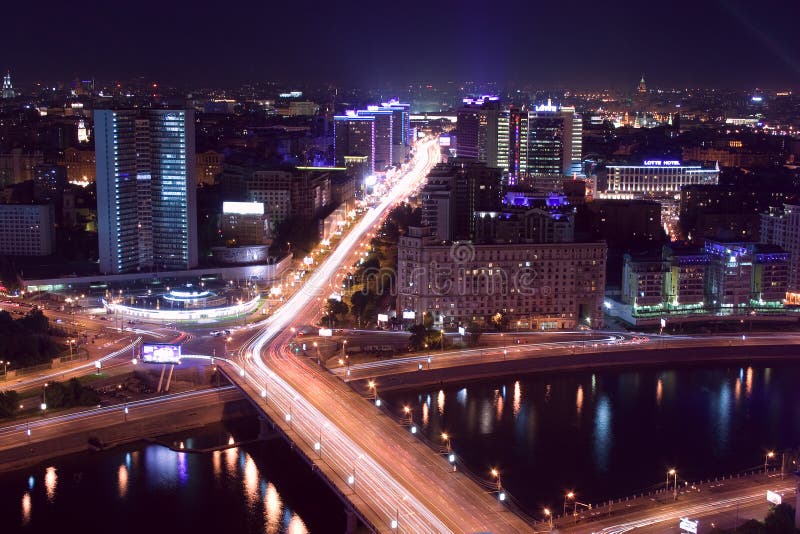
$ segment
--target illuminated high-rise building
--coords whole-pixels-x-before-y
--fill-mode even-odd
[[[490,149],[490,132],[497,132],[496,121],[501,110],[498,96],[485,95],[479,98],[463,98],[463,105],[457,112],[457,118],[456,153],[458,157],[473,159],[483,163],[488,161]],[[490,115],[494,126],[489,126]]]
[[[334,116],[334,155],[336,164],[342,166],[346,164],[345,157],[360,156],[367,158],[366,169],[369,173],[375,172],[375,116],[359,116],[356,112],[350,111],[346,115]]]
[[[413,142],[413,132],[410,126],[410,104],[402,103],[395,99],[389,101],[381,104],[381,109],[387,109],[392,111],[392,156],[394,165],[398,165],[403,163],[408,153],[409,148]]]
[[[486,148],[487,156],[486,160],[487,166],[500,168],[508,177],[508,183],[513,185],[518,177],[527,171],[528,114],[518,108],[503,109],[497,108],[486,109],[486,127],[487,135]]]
[[[134,110],[95,110],[95,133],[97,170],[98,226],[100,269],[102,273],[122,273],[143,270],[180,270],[197,266],[196,189],[194,157],[194,119],[192,110],[153,109],[141,113]]]
[[[547,104],[536,106],[528,115],[527,172],[531,174],[556,175],[565,175],[582,174],[581,166],[582,134],[582,119],[572,107],[558,107],[549,100]]]
[[[374,117],[374,169],[377,171],[382,171],[393,164],[393,111],[389,109],[382,109],[377,106],[369,106],[367,110],[361,110],[357,111],[357,115],[363,117]]]
[[[10,72],[6,71],[8,72],[4,76],[2,86],[2,99],[13,99],[16,95],[12,85]]]

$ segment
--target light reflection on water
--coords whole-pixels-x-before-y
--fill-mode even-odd
[[[179,452],[157,445],[148,445],[144,447],[141,465],[137,461],[137,452],[118,455],[115,468],[101,471],[108,481],[116,487],[117,498],[133,507],[142,499],[142,492],[149,494],[164,493],[174,495],[176,491],[188,490],[196,473],[203,473],[202,464],[207,465],[209,479],[195,482],[195,486],[201,486],[209,480],[218,487],[229,487],[233,485],[239,488],[239,497],[256,517],[263,516],[263,532],[273,534],[287,533],[306,534],[308,529],[303,519],[285,504],[276,486],[265,478],[259,469],[254,458],[246,451],[237,447],[206,454]],[[45,468],[41,489],[37,497],[57,506],[62,498],[75,499],[77,493],[83,493],[86,489],[79,485],[84,473],[79,471],[72,475],[55,466]],[[20,494],[20,526],[36,525],[36,517],[32,512],[37,495],[34,491],[35,475],[25,476],[25,491]],[[59,469],[63,477],[74,476],[75,484],[68,484],[57,492]]]
[[[125,464],[121,464],[118,469],[117,477],[118,479],[118,490],[120,498],[125,498],[127,493],[128,487],[128,469]]]
[[[611,420],[611,405],[607,395],[601,395],[597,405],[595,416],[594,443],[594,456],[596,465],[599,471],[606,472],[609,470],[609,457],[613,441],[612,437]]]
[[[662,406],[661,405],[663,398],[663,383],[662,378],[659,378],[657,382],[656,391],[656,402],[658,406]]]
[[[47,468],[44,481],[47,495],[47,499],[52,502],[55,498],[56,493],[57,479],[56,468],[51,466]]]
[[[25,526],[30,522],[31,514],[31,497],[29,492],[25,492],[23,495],[21,504],[22,510],[22,525]]]
[[[800,364],[783,364],[778,368],[753,366],[735,367],[683,367],[675,369],[605,370],[600,372],[550,373],[508,379],[498,378],[469,383],[469,396],[461,383],[443,389],[443,395],[457,399],[443,410],[428,410],[424,400],[443,396],[440,388],[385,394],[387,405],[394,410],[409,404],[427,436],[436,436],[445,429],[458,438],[453,445],[473,472],[483,472],[488,462],[514,467],[502,479],[514,496],[532,502],[554,502],[565,488],[574,488],[592,502],[629,495],[659,483],[663,469],[675,466],[688,481],[738,472],[763,461],[763,448],[777,449],[793,447],[800,441],[800,426],[785,423],[800,420]],[[503,393],[507,387],[513,398],[507,400]]]

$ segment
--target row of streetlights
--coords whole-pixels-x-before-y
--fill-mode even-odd
[[[665,494],[669,494],[670,484],[670,479],[672,479],[673,496],[673,500],[677,500],[678,487],[677,474],[677,469],[671,468],[666,473],[665,490]],[[563,515],[566,516],[568,501],[574,501],[573,511],[573,515],[577,515],[577,506],[585,506],[589,508],[591,506],[578,502],[575,498],[575,494],[572,490],[565,494],[563,509]],[[768,451],[765,454],[764,473],[766,476],[768,469],[769,461],[777,456],[774,451]],[[550,508],[544,508],[544,515],[552,529],[553,523],[553,517]],[[781,475],[783,478],[783,472],[785,461],[785,453],[782,453]],[[496,476],[498,480],[498,488],[499,486],[499,474],[496,475],[496,470],[492,468],[492,474]]]

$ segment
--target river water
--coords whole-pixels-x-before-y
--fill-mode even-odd
[[[593,503],[664,487],[667,471],[675,467],[680,481],[691,481],[763,467],[768,450],[779,451],[771,461],[773,467],[779,465],[782,450],[800,446],[800,365],[782,364],[778,366],[683,367],[674,369],[612,370],[543,374],[480,381],[454,386],[432,387],[423,391],[386,393],[380,396],[400,418],[404,404],[412,409],[413,421],[434,444],[443,446],[441,432],[447,432],[453,449],[473,473],[491,480],[490,469],[495,468],[500,471],[501,483],[531,515],[540,516],[543,507],[560,510],[566,492],[574,491],[581,502]]]
[[[101,533],[274,533],[343,532],[345,524],[344,508],[333,494],[282,439],[274,439],[208,453],[176,452],[165,446],[142,442],[97,453],[79,453],[58,458],[30,468],[0,475],[0,531],[42,533],[64,532]],[[231,425],[214,425],[183,434],[163,437],[164,443],[193,448],[201,448],[255,437],[259,425],[256,419],[246,419]]]

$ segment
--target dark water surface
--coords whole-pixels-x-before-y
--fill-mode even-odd
[[[34,467],[0,475],[0,532],[163,533],[273,533],[344,532],[344,508],[333,494],[282,439],[274,439],[210,453],[180,453],[159,445],[138,443],[97,453],[81,453],[57,458]],[[216,425],[164,438],[165,442],[203,449],[233,439],[237,441],[255,437],[258,431],[257,419],[245,419],[230,425]]]
[[[472,382],[461,386],[432,387],[422,391],[382,393],[381,398],[401,417],[403,404],[412,407],[414,421],[434,444],[442,444],[441,432],[449,434],[452,448],[473,472],[490,479],[489,470],[495,466],[501,471],[501,482],[529,513],[538,515],[544,505],[559,509],[566,491],[574,490],[582,502],[594,503],[664,486],[667,470],[677,468],[680,481],[691,481],[763,466],[766,451],[800,446],[800,365],[784,364],[771,366],[687,367],[673,369],[617,370],[532,375]]]

